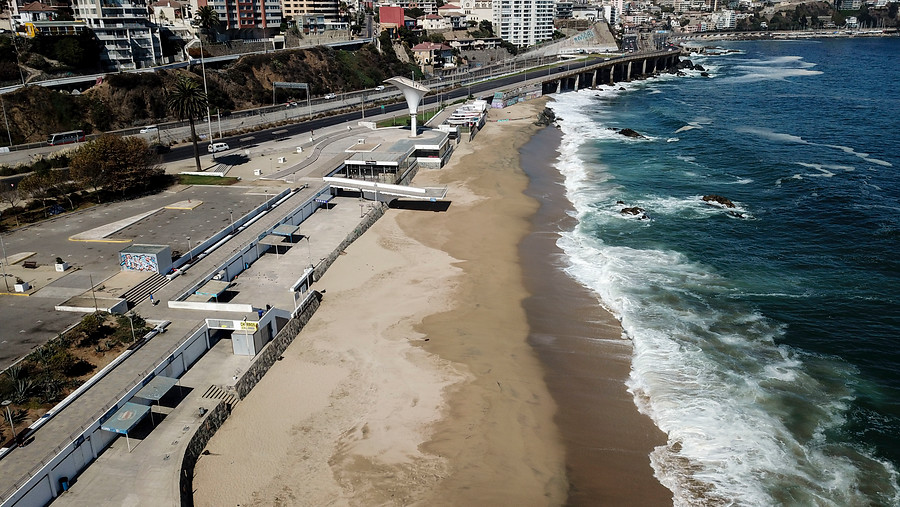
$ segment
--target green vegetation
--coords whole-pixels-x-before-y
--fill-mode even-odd
[[[16,422],[25,419],[28,410],[47,410],[84,382],[99,366],[107,364],[132,343],[133,339],[149,332],[150,328],[140,316],[133,316],[134,336],[131,330],[132,320],[123,315],[114,316],[101,312],[86,315],[80,323],[66,333],[58,336],[35,350],[23,360],[0,374],[0,399],[10,399],[16,406],[12,408]]]
[[[239,182],[239,178],[229,177],[222,177],[202,175],[178,175],[178,183],[184,185],[232,185]]]
[[[395,117],[389,120],[383,120],[377,123],[377,127],[381,128],[382,127],[401,126],[410,127],[409,115],[402,115],[404,116]],[[417,124],[420,126],[437,114],[434,110],[417,113]]]
[[[150,151],[145,140],[135,137],[121,137],[113,135],[105,135],[83,144],[73,155],[70,164],[70,177],[82,188],[92,190],[100,203],[106,195],[128,197],[167,186],[164,170],[156,164],[157,159]]]
[[[195,120],[207,110],[207,98],[198,82],[184,75],[180,75],[175,82],[173,87],[167,92],[167,107],[180,119],[185,119],[189,120],[196,170],[201,171],[200,159],[195,126]]]

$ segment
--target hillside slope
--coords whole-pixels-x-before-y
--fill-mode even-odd
[[[5,110],[14,144],[45,141],[49,133],[77,129],[94,133],[177,119],[170,116],[165,105],[165,91],[179,73],[187,73],[202,81],[200,66],[184,70],[165,70],[154,73],[129,73],[108,75],[102,82],[76,95],[35,86],[29,86],[3,96]],[[337,93],[375,86],[393,75],[409,75],[411,67],[408,63],[401,62],[391,50],[382,54],[371,44],[355,52],[341,51],[321,46],[309,49],[283,51],[275,53],[245,56],[225,68],[217,69],[207,66],[206,73],[211,108],[224,111],[239,110],[272,104],[272,84],[277,81],[307,83],[313,96],[332,92]],[[303,90],[278,90],[279,100],[306,99]],[[6,138],[6,124],[0,122],[0,138]]]

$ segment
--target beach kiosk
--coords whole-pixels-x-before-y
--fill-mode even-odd
[[[166,245],[134,244],[127,247],[119,252],[119,262],[120,266],[123,271],[131,271],[154,272],[165,275],[172,269],[172,255],[171,248]]]

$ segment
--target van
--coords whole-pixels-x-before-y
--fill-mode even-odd
[[[376,86],[374,90],[377,91],[383,91],[385,88],[385,86],[381,85],[377,86]]]
[[[208,147],[208,153],[215,153],[223,151],[226,151],[230,149],[227,143],[221,142],[216,143],[211,143]]]
[[[149,125],[151,126],[147,126],[140,129],[140,133],[142,134],[149,133],[153,133],[158,132],[158,127],[155,125]]]

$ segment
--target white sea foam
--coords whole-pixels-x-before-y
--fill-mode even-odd
[[[767,128],[753,127],[739,127],[735,129],[738,132],[753,134],[763,138],[775,141],[802,144],[810,144],[801,137],[785,133],[779,133]]]
[[[858,485],[875,477],[895,485],[896,473],[890,465],[873,460],[858,450],[835,449],[825,436],[842,423],[852,394],[840,379],[850,379],[855,372],[844,363],[830,358],[811,356],[776,342],[784,328],[726,295],[741,292],[707,266],[672,251],[614,246],[580,228],[563,233],[558,242],[570,263],[567,272],[599,295],[603,305],[620,319],[625,334],[634,342],[631,372],[627,385],[639,409],[650,416],[667,437],[667,444],[652,451],[650,459],[659,481],[674,492],[674,505],[762,505],[791,504],[834,506],[869,504],[868,499]],[[563,142],[557,164],[579,221],[603,225],[617,214],[599,209],[597,203],[609,202],[623,191],[601,165],[602,153],[588,158],[590,139],[596,139],[606,129],[585,113],[586,98],[581,94],[565,94],[549,105],[562,119]],[[641,201],[648,213],[721,212],[704,205],[697,195],[679,198],[660,195]],[[829,371],[834,385],[826,385],[809,371]],[[805,143],[800,137],[768,132],[785,141]]]

